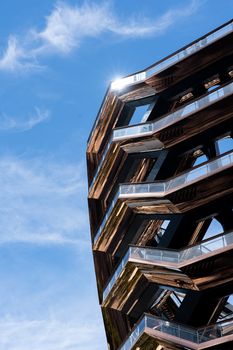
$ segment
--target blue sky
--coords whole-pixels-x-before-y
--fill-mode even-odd
[[[86,140],[110,80],[135,72],[151,64],[230,19],[233,8],[233,2],[226,0],[193,0],[161,1],[149,0],[99,1],[87,2],[70,0],[65,2],[30,0],[9,0],[0,2],[1,21],[0,30],[0,182],[0,332],[0,350],[102,350],[107,348],[97,299],[90,244],[86,199],[87,193],[85,159]]]

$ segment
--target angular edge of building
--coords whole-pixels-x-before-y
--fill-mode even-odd
[[[233,119],[233,22],[232,20],[144,70],[110,83],[90,134],[87,146],[88,200],[92,245],[100,305],[101,305],[109,349],[114,350],[229,349],[233,349],[233,274],[232,269],[233,247],[232,193],[233,183],[233,143],[232,139]]]

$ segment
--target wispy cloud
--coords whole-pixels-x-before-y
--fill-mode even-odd
[[[191,16],[198,8],[200,4],[200,0],[191,0],[185,7],[179,8],[173,8],[169,10],[156,19],[146,18],[139,15],[132,16],[122,19],[115,13],[109,2],[105,2],[101,4],[85,3],[80,6],[72,6],[64,2],[57,2],[52,12],[46,18],[45,25],[42,30],[30,29],[24,37],[20,37],[12,34],[9,38],[7,47],[0,58],[0,70],[5,71],[27,71],[33,69],[39,69],[43,68],[40,62],[41,58],[47,55],[54,54],[68,54],[73,50],[81,45],[84,39],[90,37],[95,38],[107,32],[126,38],[152,36],[159,35],[163,33],[175,23],[185,17]]]
[[[83,39],[87,37],[96,37],[105,31],[111,30],[111,26],[115,19],[113,13],[111,13],[109,5],[106,3],[98,5],[96,4],[85,4],[82,6],[71,6],[62,2],[60,2],[55,5],[53,12],[46,18],[46,25],[43,31],[35,33],[35,36],[40,37],[47,46],[42,47],[45,50],[54,49],[62,53],[69,53],[74,48],[78,47]]]
[[[33,128],[37,125],[48,120],[50,118],[50,114],[49,110],[43,110],[37,107],[35,107],[33,114],[29,115],[28,119],[24,119],[22,120],[18,118],[14,117],[11,116],[5,113],[1,113],[0,116],[0,131],[15,132],[22,132],[27,131]]]
[[[11,35],[8,39],[7,47],[4,51],[0,60],[0,71],[28,71],[32,69],[41,69],[42,67],[37,62],[37,58],[33,51],[31,39],[28,41],[24,38],[18,38],[14,35]]]
[[[44,158],[40,159],[24,160],[13,157],[0,157],[0,185],[1,189],[0,202],[0,243],[11,242],[25,242],[39,244],[78,244],[81,249],[89,245],[88,237],[86,234],[88,227],[87,211],[85,206],[86,202],[86,185],[84,181],[85,176],[83,172],[84,165],[59,164]]]
[[[174,24],[179,21],[183,18],[188,17],[195,13],[198,9],[200,5],[200,0],[192,0],[185,5],[179,8],[172,8],[168,10],[160,16],[154,19],[137,16],[136,18],[129,18],[125,21],[120,21],[116,18],[113,17],[110,25],[109,30],[116,34],[118,34],[127,37],[137,37],[156,36],[161,35],[167,30]]]
[[[65,322],[50,320],[34,320],[18,321],[6,319],[0,321],[0,327],[1,337],[0,342],[2,350],[23,350],[27,349],[42,350],[75,350],[79,349],[86,350],[100,350],[102,339],[102,331],[97,322],[93,322],[93,320],[89,320],[89,323],[84,324],[83,322]]]

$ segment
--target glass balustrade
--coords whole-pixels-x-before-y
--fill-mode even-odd
[[[142,71],[142,72],[137,73],[124,78],[121,78],[116,80],[111,83],[111,89],[114,90],[119,90],[125,87],[125,86],[140,82],[144,80],[145,80],[146,76],[146,71]]]
[[[157,74],[175,64],[180,61],[197,52],[208,45],[212,44],[212,43],[228,34],[232,32],[233,28],[233,24],[231,23],[207,36],[191,45],[175,54],[165,59],[161,62],[146,70],[146,78],[150,78],[152,75]]]
[[[125,267],[128,261],[131,256],[131,250],[129,249],[128,251],[117,267],[110,281],[105,289],[104,288],[103,295],[103,300],[105,300],[107,296],[110,292],[117,279],[118,279]]]
[[[131,350],[136,343],[140,337],[146,330],[148,328],[153,331],[153,330],[164,334],[173,336],[177,338],[177,344],[180,344],[181,340],[191,342],[195,344],[199,344],[229,335],[233,335],[233,320],[224,321],[213,325],[195,329],[195,328],[190,327],[161,319],[154,316],[149,315],[145,315],[139,322],[131,333],[127,339],[119,349],[120,350]]]
[[[181,263],[200,256],[216,251],[216,250],[231,246],[233,243],[233,233],[227,233],[229,234],[219,236],[215,238],[213,238],[205,242],[205,241],[199,244],[189,248],[183,249],[185,250],[180,251],[179,258],[179,263]]]
[[[114,197],[109,207],[108,208],[107,212],[106,212],[104,217],[99,227],[94,239],[94,243],[96,243],[109,217],[114,208],[119,196],[119,192],[118,190]]]
[[[156,183],[147,183],[139,184],[141,183],[131,184],[124,184],[120,185],[119,189],[119,193],[121,198],[129,197],[131,195],[138,195],[143,194],[144,197],[147,194],[151,196],[151,193],[155,193],[159,197],[163,196],[165,194],[166,186],[166,182],[160,182]]]
[[[113,135],[112,140],[117,141],[129,138],[143,136],[151,135],[159,131],[168,126],[178,122],[192,114],[193,114],[221,99],[224,98],[233,93],[233,83],[229,84],[216,90],[201,98],[197,100],[162,118],[154,122],[142,124],[120,128],[113,130]]]
[[[180,253],[179,251],[166,250],[166,249],[161,250],[153,248],[132,247],[130,247],[130,258],[135,261],[150,263],[161,262],[168,262],[173,264],[177,264],[179,263]]]
[[[112,82],[111,87],[112,90],[119,90],[135,83],[141,82],[151,77],[155,74],[157,74],[165,70],[175,64],[176,64],[191,55],[194,54],[202,49],[223,37],[231,33],[233,29],[233,23],[229,23],[229,24],[219,29],[203,38],[198,41],[174,54],[149,68],[144,71],[132,75]]]
[[[130,247],[127,253],[121,261],[103,292],[103,300],[105,300],[123,271],[125,267],[129,260],[133,262],[158,264],[162,262],[165,263],[169,263],[172,268],[179,268],[183,263],[193,259],[207,254],[226,247],[233,246],[233,232],[224,235],[218,236],[209,240],[202,242],[191,247],[180,250],[172,250],[152,248],[138,247]]]
[[[162,182],[158,182],[142,184],[126,184],[120,185],[119,192],[121,198],[140,197],[146,197],[146,195],[160,197],[168,194],[193,183],[220,170],[229,166],[233,163],[233,152],[225,155],[198,167],[183,174],[175,177],[173,179]]]
[[[146,325],[146,317],[143,317],[142,319],[131,333],[127,340],[125,342],[120,348],[119,350],[129,350],[132,348],[143,333],[145,331]]]
[[[105,225],[118,199],[130,198],[135,197],[135,198],[146,197],[154,197],[154,196],[159,198],[191,184],[198,181],[203,178],[209,176],[230,166],[233,162],[233,151],[216,159],[187,172],[179,176],[174,177],[173,179],[162,182],[130,184],[124,184],[120,185],[118,190],[105,215],[99,227],[94,239],[94,244],[98,240]]]
[[[106,146],[102,155],[101,159],[94,176],[90,185],[90,189],[92,188],[101,169],[107,154],[110,147],[112,143],[112,137],[110,137],[110,139]]]
[[[165,190],[166,194],[167,194],[185,186],[192,184],[194,182],[198,181],[202,178],[209,176],[218,171],[229,166],[233,163],[233,152],[230,153],[225,155],[198,167],[185,173],[170,180],[166,181]]]

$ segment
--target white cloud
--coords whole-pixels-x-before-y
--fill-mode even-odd
[[[52,13],[47,17],[45,29],[42,31],[37,33],[37,36],[44,40],[49,46],[63,53],[68,53],[75,47],[79,46],[82,39],[86,37],[94,37],[109,29],[113,21],[113,18],[108,6],[105,4],[102,5],[86,4],[80,7],[76,6],[72,7],[67,4],[59,2],[55,7]]]
[[[5,69],[14,70],[18,68],[19,68],[20,60],[21,59],[22,59],[24,55],[22,51],[22,48],[19,46],[15,37],[10,37],[8,40],[8,45],[5,51],[1,60],[0,61],[0,69],[4,70]]]
[[[84,165],[59,164],[44,158],[28,160],[23,160],[13,157],[0,157],[0,186],[1,190],[0,201],[0,243],[11,242],[24,242],[40,244],[76,244],[82,249],[89,246],[89,240],[86,233],[88,230],[88,222],[86,206],[86,191],[85,174],[83,174]]]
[[[25,120],[20,120],[19,118],[15,118],[4,113],[0,114],[0,131],[21,132],[27,131],[31,129],[37,125],[48,120],[50,116],[50,112],[47,110],[43,110],[35,106],[35,110],[33,114],[29,116],[29,118]]]
[[[120,35],[128,37],[137,37],[154,36],[161,35],[175,23],[179,21],[184,17],[188,17],[196,12],[200,5],[200,0],[193,0],[190,2],[188,2],[186,6],[181,8],[176,8],[170,9],[163,14],[159,17],[154,19],[154,20],[146,18],[139,18],[141,17],[133,18],[129,18],[127,21],[127,25],[123,22],[119,22],[118,18],[113,19],[109,29],[113,32]]]
[[[65,322],[53,320],[25,320],[27,321],[19,320],[19,321],[12,319],[2,319],[0,322],[0,334],[1,332],[0,344],[2,350],[23,350],[27,349],[40,350],[98,350],[103,349],[102,328],[100,328],[99,324],[91,319],[84,321],[80,320],[79,322]]]
[[[45,27],[41,30],[30,29],[25,37],[18,37],[11,35],[8,41],[8,45],[0,60],[0,70],[5,71],[23,71],[37,68],[41,69],[42,67],[38,62],[43,56],[54,53],[67,54],[76,48],[80,46],[83,40],[88,37],[97,37],[107,32],[127,38],[134,37],[143,37],[151,35],[155,36],[161,34],[183,17],[191,16],[198,9],[200,0],[193,0],[181,8],[170,9],[159,17],[155,19],[147,18],[139,16],[128,16],[124,19],[120,19],[114,12],[111,7],[109,2],[105,2],[101,4],[85,3],[80,6],[72,6],[64,2],[58,2],[55,6],[51,14],[46,17]]]
[[[29,43],[28,48],[24,39],[17,39],[16,35],[11,35],[8,40],[7,46],[0,60],[0,71],[28,71],[32,69],[40,69],[43,67],[36,63],[36,57],[34,53],[30,43]]]

